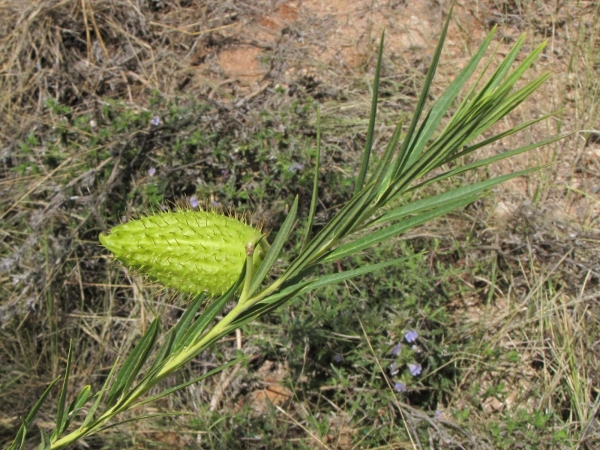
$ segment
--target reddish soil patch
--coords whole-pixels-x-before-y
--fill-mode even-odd
[[[258,83],[265,79],[272,85],[288,86],[303,77],[312,77],[316,83],[337,88],[350,85],[354,79],[373,72],[378,43],[384,28],[386,33],[385,58],[389,77],[394,78],[396,72],[423,72],[435,46],[450,2],[427,0],[412,2],[400,0],[380,3],[364,0],[299,0],[283,2],[270,7],[262,5],[254,16],[241,18],[244,26],[227,29],[223,34],[233,41],[224,48],[217,48],[217,60],[221,73],[238,95],[257,90]],[[499,57],[504,56],[520,34],[535,26],[542,30],[528,37],[524,50],[531,50],[545,38],[542,31],[574,15],[587,24],[591,19],[584,8],[561,9],[557,14],[545,10],[519,11],[519,16],[506,16],[494,2],[468,0],[456,5],[433,93],[437,96],[464,65],[492,27],[498,23],[497,41]],[[555,26],[549,50],[527,75],[530,79],[548,70],[557,73],[550,83],[503,123],[504,128],[563,107],[571,112],[563,116],[562,129],[575,129],[575,101],[565,103],[569,95],[566,61],[560,54],[561,42],[568,43],[572,38]],[[554,180],[587,193],[594,183],[574,173],[578,165],[594,166],[598,160],[597,143],[579,150],[571,141],[570,147],[561,149],[561,166],[555,169]],[[530,152],[496,165],[491,173],[502,173],[551,162],[555,156],[550,150],[535,154]],[[521,133],[485,150],[491,154],[507,147],[514,148],[545,138],[558,130],[551,120],[548,126],[532,128],[527,136]],[[522,201],[532,197],[539,183],[535,176],[528,181],[515,181],[502,187],[513,198],[505,201],[500,209],[515,210]],[[593,199],[578,198],[565,204],[561,194],[547,200],[567,218],[576,219],[594,212]],[[215,77],[215,71],[205,64],[200,68],[204,76]],[[263,61],[274,61],[270,68]]]
[[[224,78],[232,78],[244,85],[249,85],[262,79],[265,75],[267,71],[261,67],[260,61],[261,51],[258,47],[240,46],[233,48],[224,50],[219,53],[218,58],[219,64],[223,72]]]

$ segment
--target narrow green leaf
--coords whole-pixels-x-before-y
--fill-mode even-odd
[[[51,442],[55,442],[62,434],[66,427],[67,420],[66,403],[66,398],[68,389],[68,385],[72,356],[72,339],[69,345],[66,367],[61,390],[58,401],[56,420],[56,427],[50,438]]]
[[[71,407],[69,411],[70,412],[74,411],[80,408],[86,404],[91,392],[91,385],[86,385],[80,392],[78,396],[75,401],[74,406],[71,410]]]
[[[505,131],[495,135],[478,143],[468,146],[463,146],[463,150],[456,153],[452,153],[444,160],[439,163],[437,167],[462,157],[488,145],[529,127],[534,124],[544,120],[556,114],[556,112],[552,112],[530,121],[524,123]]]
[[[102,389],[95,394],[96,399],[94,403],[88,412],[80,428],[81,430],[85,427],[94,419],[94,415],[100,404],[105,394],[108,390],[109,385],[112,380],[119,362],[119,359],[117,358],[106,379],[103,385]]]
[[[544,74],[528,84],[516,93],[508,96],[515,84],[522,76],[543,50],[544,44],[542,44],[520,64],[500,86],[494,91],[486,92],[484,96],[480,91],[475,101],[471,102],[465,106],[463,111],[455,115],[452,120],[446,131],[452,134],[449,129],[464,129],[467,123],[477,122],[481,125],[475,128],[468,126],[472,129],[470,134],[464,134],[464,141],[467,142],[473,139],[495,123],[525,99],[543,83],[547,78],[549,74]],[[511,65],[514,58],[510,58]],[[503,63],[507,62],[506,58]]]
[[[64,429],[66,430],[71,423],[73,419],[77,414],[77,413],[87,402],[90,396],[91,390],[91,385],[86,385],[79,393],[76,398],[72,401],[67,410],[66,419]]]
[[[296,196],[293,204],[272,245],[259,268],[254,276],[248,295],[252,295],[258,288],[268,273],[279,256],[280,252],[292,229],[296,218],[298,205],[298,197]]]
[[[465,84],[471,77],[476,68],[486,52],[495,34],[495,28],[487,36],[487,37],[465,67],[435,103],[430,113],[421,126],[422,130],[419,134],[418,140],[411,144],[411,156],[407,163],[408,166],[412,165],[421,153],[437,128],[443,117],[447,112],[452,103]]]
[[[432,143],[424,156],[428,161],[427,165],[421,163],[418,170],[421,174],[426,172],[439,161],[444,160],[449,155],[461,148],[479,135],[483,127],[488,127],[497,121],[490,121],[490,116],[493,115],[496,108],[504,102],[508,96],[508,92],[502,93],[494,93],[479,104],[470,105],[469,110],[465,113],[461,119],[448,128]]]
[[[438,137],[419,161],[408,169],[383,198],[383,204],[387,203],[396,198],[406,190],[412,181],[423,176],[442,164],[470,142],[515,108],[519,104],[545,81],[547,75],[543,75],[511,96],[507,96],[507,92],[501,95],[496,93],[476,109],[478,115],[467,114],[458,122],[454,124],[452,128],[445,130],[444,134]]]
[[[207,293],[203,292],[195,298],[189,306],[181,317],[175,328],[175,335],[174,340],[172,344],[172,348],[176,348],[183,339],[189,328],[191,323],[194,321],[194,317],[206,298],[206,294]]]
[[[284,276],[287,279],[293,278],[305,268],[308,263],[314,264],[319,261],[326,248],[335,243],[337,238],[343,234],[356,223],[356,218],[363,214],[371,192],[372,186],[367,186],[357,195],[352,197],[342,208],[326,225],[311,241],[306,248],[292,263],[287,269]]]
[[[347,256],[351,256],[362,250],[369,248],[394,237],[417,226],[421,225],[435,218],[471,203],[481,197],[481,195],[475,195],[458,200],[447,204],[442,207],[423,213],[405,220],[397,224],[389,226],[383,229],[375,231],[361,238],[343,245],[336,249],[323,259],[323,262],[330,262]]]
[[[391,182],[393,165],[392,161],[399,142],[403,125],[403,122],[399,122],[396,126],[384,153],[374,172],[369,180],[369,184],[374,183],[371,196],[373,198],[380,197],[382,192],[385,191]]]
[[[437,155],[437,159],[429,158],[428,164],[421,164],[419,168],[420,173],[425,173],[440,165],[442,161],[452,158],[453,154],[483,133],[520,104],[547,79],[548,75],[544,74],[513,94],[509,95],[514,85],[539,55],[543,48],[543,43],[515,69],[499,87],[498,85],[512,64],[522,43],[522,39],[520,39],[482,90],[477,95],[474,100],[463,104],[460,109],[453,117],[447,127],[429,148],[428,153]]]
[[[159,322],[158,317],[156,317],[147,332],[148,338],[146,339],[141,339],[145,342],[140,349],[139,356],[131,366],[131,369],[124,378],[124,381],[122,389],[122,393],[126,393],[129,388],[132,384],[137,376],[139,375],[140,371],[147,360],[152,350],[157,337],[159,326]]]
[[[175,328],[171,328],[166,334],[158,352],[154,358],[153,362],[149,369],[147,373],[151,373],[156,368],[169,356],[171,352],[174,347],[174,341],[176,336],[176,332]]]
[[[147,398],[131,407],[132,409],[139,406],[149,403],[164,397],[172,393],[185,388],[191,385],[203,380],[216,374],[226,369],[231,366],[239,363],[244,360],[248,359],[248,356],[244,356],[228,362],[227,363],[212,370],[200,376],[181,384],[163,391],[157,395]]]
[[[349,270],[338,273],[322,276],[301,289],[297,295],[301,295],[311,291],[317,289],[334,284],[337,284],[355,277],[363,275],[391,266],[399,264],[408,260],[409,256],[401,258],[395,259],[372,265],[362,266],[356,269]]]
[[[12,450],[21,449],[24,444],[27,431],[45,400],[49,394],[52,388],[58,381],[60,377],[55,378],[45,390],[33,407],[26,418],[23,421],[12,443],[8,448],[8,450]]]
[[[316,280],[299,282],[298,284],[293,284],[264,299],[260,302],[241,314],[227,329],[221,336],[226,334],[241,326],[278,308],[282,305],[298,295],[306,293],[315,289],[336,283],[338,283],[357,276],[372,272],[385,267],[397,264],[408,259],[408,257],[398,259],[378,264],[366,266],[356,269],[322,277]]]
[[[312,281],[305,279],[314,272],[318,266],[314,265],[309,268],[304,269],[297,275],[287,280],[276,292],[269,295],[260,301],[258,305],[271,301],[275,301],[280,298],[289,297],[290,295],[295,296],[300,290]],[[256,305],[242,312],[241,316],[245,317],[250,310],[255,311],[257,306]],[[238,323],[234,321],[233,323]]]
[[[377,112],[378,94],[384,45],[385,35],[385,29],[381,36],[373,86],[372,100],[365,147],[360,169],[354,188],[353,196],[357,195],[362,190],[367,172],[369,163],[370,156],[372,149],[375,123]]]
[[[192,413],[178,412],[165,412],[167,413],[145,414],[147,415],[138,416],[128,419],[111,424],[105,427],[99,429],[95,431],[95,434],[100,433],[108,429],[122,425],[128,423],[147,419],[152,418],[166,417],[177,416],[192,415]]]
[[[284,303],[296,295],[300,290],[312,281],[304,279],[315,271],[316,266],[311,267],[303,270],[297,275],[287,280],[277,292],[269,295],[264,299],[241,312],[241,314],[233,320],[233,322],[218,335],[214,337],[208,345],[218,340],[232,331],[264,314],[269,302],[275,303],[279,300],[279,305]]]
[[[117,374],[113,385],[111,388],[107,401],[108,405],[112,406],[117,400],[127,389],[138,375],[141,368],[147,359],[156,339],[158,328],[158,318],[155,318],[153,322],[146,332],[132,351]]]
[[[194,345],[201,337],[208,326],[225,306],[234,296],[243,282],[245,277],[245,262],[244,267],[240,274],[240,276],[236,282],[229,290],[216,300],[210,303],[207,307],[188,329],[184,336],[182,337],[177,346],[173,348],[172,355],[176,357],[183,348]],[[170,359],[166,358],[162,362],[152,369],[148,371],[141,381],[138,384],[138,388],[154,378],[157,373],[162,369],[164,364]],[[179,368],[197,355],[190,355],[188,359],[180,362]],[[207,347],[216,340],[213,340],[202,348]]]
[[[51,448],[51,443],[49,438],[46,433],[43,432],[43,430],[40,430],[41,440],[40,444],[38,445],[37,450],[50,450]]]
[[[187,333],[194,318],[198,310],[206,298],[206,292],[202,292],[194,298],[194,299],[186,309],[175,327],[171,328],[166,335],[158,353],[154,358],[154,362],[148,370],[144,379],[157,371],[157,370],[168,357],[179,347],[183,337]]]
[[[530,67],[539,57],[548,43],[547,40],[543,42],[530,53],[526,57],[510,74],[502,84],[498,86],[498,91],[505,90],[510,91],[517,82],[521,79],[524,74]]]
[[[235,293],[244,280],[245,274],[245,262],[244,267],[237,282],[226,292],[220,297],[209,305],[195,321],[181,339],[177,347],[174,347],[176,354],[180,349],[194,344],[214,319],[223,309],[227,303],[233,298]]]
[[[410,188],[405,192],[410,192],[421,188],[429,184],[434,183],[483,166],[487,166],[498,161],[529,151],[533,149],[547,145],[562,139],[572,134],[571,132],[569,134],[558,136],[509,151],[504,152],[485,159],[475,161],[475,162],[458,167],[426,180]]]
[[[295,295],[293,292],[289,292],[284,296],[277,295],[277,300],[270,303],[265,303],[261,302],[254,305],[250,308],[246,310],[219,335],[214,338],[212,342],[214,342],[229,334],[234,330],[258,318],[263,316],[276,309],[290,300],[295,297],[299,289],[297,289]],[[267,299],[271,299],[270,295]]]
[[[501,43],[497,43],[496,47],[493,51],[490,57],[487,58],[487,61],[479,74],[465,95],[463,99],[450,120],[446,126],[447,128],[455,124],[454,122],[462,118],[463,112],[468,105],[471,104],[479,93],[477,91],[491,66],[494,60],[494,56],[497,54]],[[498,25],[495,25],[490,32],[495,34]]]
[[[206,298],[206,292],[202,292],[194,298],[194,299],[186,309],[175,327],[169,330],[159,351],[155,357],[152,365],[148,370],[147,374],[152,374],[161,364],[179,345],[183,337],[188,330],[197,312]]]
[[[316,144],[317,152],[315,166],[315,172],[313,182],[312,196],[307,226],[303,242],[303,249],[308,244],[314,221],[318,196],[319,172],[320,168],[321,146],[321,121],[320,108],[317,106],[317,140]]]
[[[502,102],[494,103],[490,108],[490,114],[486,116],[484,120],[481,120],[479,126],[463,138],[463,143],[459,144],[458,147],[466,144],[479,136],[486,131],[513,110],[527,98],[544,83],[550,78],[551,74],[545,73],[511,95],[505,98]]]
[[[450,126],[454,125],[455,122],[463,118],[471,105],[477,104],[486,96],[490,95],[500,83],[514,62],[521,48],[524,41],[524,35],[521,35],[515,44],[508,53],[480,91],[474,95],[468,95],[457,110],[449,125]],[[491,63],[492,59],[491,57],[489,61]]]
[[[381,225],[388,222],[400,220],[408,216],[439,207],[450,202],[461,199],[461,198],[478,194],[513,178],[526,175],[534,171],[538,170],[538,168],[531,168],[490,179],[480,182],[458,188],[430,197],[420,200],[412,202],[406,205],[392,210],[384,214],[368,225],[370,226]]]
[[[484,96],[493,91],[502,81],[508,73],[520,51],[525,40],[525,34],[521,34],[511,49],[503,59],[486,85],[481,91],[481,95]]]
[[[445,23],[430,65],[427,73],[425,81],[408,130],[403,143],[399,151],[399,154],[394,164],[393,174],[394,178],[398,177],[402,171],[407,161],[412,160],[411,150],[409,146],[413,139],[413,136],[424,109],[425,104],[429,96],[430,91],[433,79],[435,75],[447,33],[455,0],[453,0],[450,6],[447,18]]]

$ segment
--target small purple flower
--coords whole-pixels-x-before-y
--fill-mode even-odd
[[[220,203],[218,201],[214,201],[214,199],[211,203],[211,205],[215,208],[216,208],[220,207]]]
[[[199,203],[195,196],[193,196],[189,198],[189,202],[190,206],[194,209],[196,209],[199,207]]]
[[[391,352],[392,356],[397,356],[400,352],[402,347],[401,343],[398,343],[392,350]]]
[[[442,413],[438,410],[436,410],[434,416],[435,420],[437,421],[441,420],[442,416]]]
[[[340,354],[336,354],[334,357],[334,361],[337,363],[341,363],[344,359],[342,355]]]
[[[394,362],[390,364],[390,374],[393,376],[397,375],[399,371],[399,370],[396,363]]]
[[[418,334],[416,331],[412,330],[406,332],[404,337],[408,343],[410,343],[414,342],[418,338]]]
[[[407,388],[405,384],[401,382],[397,382],[396,384],[395,382],[394,388],[397,392],[402,393],[406,392],[407,390]]]
[[[298,163],[294,163],[289,166],[288,171],[294,173],[303,170],[304,166],[302,164]]]
[[[416,376],[420,375],[422,371],[422,367],[420,364],[416,363],[412,363],[408,365],[409,371],[410,372],[412,376]]]
[[[156,116],[154,116],[151,120],[151,124],[154,126],[159,126],[161,124],[161,120],[160,117]]]
[[[151,167],[150,169],[149,167],[148,174],[151,178],[152,177],[156,174],[156,169],[155,167]]]
[[[281,133],[285,133],[286,129],[286,126],[284,124],[280,124],[278,127],[279,132]]]

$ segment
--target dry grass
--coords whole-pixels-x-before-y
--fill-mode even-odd
[[[182,309],[178,300],[109,263],[96,242],[97,234],[123,215],[138,213],[142,196],[127,196],[148,186],[147,169],[162,160],[173,202],[195,193],[188,187],[209,185],[226,167],[218,155],[198,151],[189,162],[172,150],[178,136],[189,139],[198,127],[205,135],[230,136],[236,146],[262,132],[261,118],[312,98],[322,104],[328,152],[326,168],[341,178],[354,168],[368,117],[368,90],[379,32],[386,25],[387,40],[380,133],[385,136],[394,121],[410,112],[443,14],[438,2],[266,2],[70,0],[19,1],[0,0],[0,160],[0,281],[0,442],[5,444],[46,384],[63,370],[68,339],[73,339],[76,358],[73,377],[76,388],[101,382],[117,355],[124,355],[157,313],[174,322]],[[508,423],[516,410],[545,411],[561,418],[573,448],[595,448],[600,442],[599,406],[600,228],[600,56],[600,3],[522,0],[467,0],[458,4],[439,84],[444,85],[494,23],[508,43],[522,32],[529,32],[529,46],[549,38],[549,47],[537,69],[556,72],[549,85],[510,120],[523,121],[553,110],[563,111],[554,119],[502,144],[511,148],[558,132],[581,130],[570,139],[491,171],[517,170],[542,162],[556,163],[537,177],[507,185],[467,213],[467,220],[436,223],[412,239],[436,236],[447,246],[471,238],[467,253],[449,262],[469,272],[482,260],[493,259],[492,272],[462,276],[448,306],[456,331],[463,329],[482,341],[452,361],[464,371],[453,395],[446,400],[443,427],[417,408],[402,404],[409,432],[424,423],[436,443],[448,442],[449,448],[495,448],[488,429],[499,415]],[[278,417],[293,428],[280,438],[314,449],[318,440],[330,448],[350,448],[358,428],[340,407],[329,431],[318,435],[319,404],[297,399],[280,405],[292,416]],[[180,122],[164,123],[157,131],[145,122],[88,146],[97,129],[130,111],[151,117],[157,92],[164,101],[194,97],[212,108],[194,110]],[[210,381],[168,401],[159,407],[204,415],[211,400],[232,412],[253,388],[244,378],[253,376],[244,369],[231,375],[226,394]],[[168,447],[210,448],[214,443],[189,420],[182,418],[176,435],[170,431],[171,424],[159,421],[116,428],[117,436],[132,436],[130,447],[143,448],[155,439]],[[286,198],[279,190],[275,198],[242,200],[234,206],[248,206],[275,228]],[[190,373],[202,372],[224,360],[236,349],[229,341],[191,366]],[[487,370],[486,350],[491,347],[519,355],[518,360]],[[258,174],[274,168],[263,161],[250,161],[226,154],[241,172]],[[476,409],[471,398],[501,383],[508,385],[505,396],[487,396]],[[452,418],[451,410],[471,407],[471,425]],[[51,398],[37,425],[50,428],[53,415]],[[322,195],[328,209],[342,201],[331,188]],[[308,113],[302,138],[312,139],[314,118]],[[235,185],[236,193],[260,183],[256,178],[240,181]],[[48,98],[70,110],[63,116],[48,106]],[[108,436],[88,441],[91,446],[112,445]],[[387,448],[414,448],[405,442],[391,441]],[[261,146],[269,148],[274,139],[262,136]],[[248,351],[260,352],[260,345],[250,340]],[[554,448],[551,434],[539,446]],[[83,115],[89,122],[85,127],[75,121]],[[264,367],[258,355],[252,369]],[[110,99],[125,102],[111,109]],[[266,328],[258,334],[274,340]],[[250,438],[240,448],[253,446]]]

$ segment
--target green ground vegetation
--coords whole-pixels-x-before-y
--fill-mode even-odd
[[[502,187],[460,211],[328,268],[329,273],[408,255],[407,263],[307,294],[211,347],[163,387],[178,385],[244,353],[249,360],[147,407],[144,414],[175,413],[119,425],[84,441],[89,448],[300,448],[594,449],[600,447],[600,264],[599,184],[600,180],[600,3],[490,0],[482,3],[477,20],[511,39],[511,30],[527,31],[532,47],[544,39],[551,40],[543,62],[556,74],[535,100],[515,113],[522,122],[556,110],[558,116],[505,143],[510,148],[567,131],[582,130],[569,138],[514,163],[517,169],[553,163],[523,183]],[[51,381],[63,373],[70,340],[73,344],[72,384],[102,386],[116,357],[124,358],[159,313],[165,328],[177,322],[190,298],[166,290],[112,261],[98,242],[98,234],[121,221],[164,208],[197,204],[242,213],[268,230],[278,230],[295,196],[299,196],[299,219],[306,220],[310,203],[316,139],[316,105],[323,109],[323,143],[316,225],[317,231],[352,194],[366,135],[373,59],[351,74],[330,70],[335,81],[298,74],[285,86],[274,71],[267,88],[249,94],[222,87],[217,77],[188,90],[192,67],[178,61],[198,38],[214,52],[242,38],[219,33],[235,19],[254,20],[258,10],[271,11],[268,1],[231,7],[205,2],[205,27],[217,30],[204,36],[150,29],[148,22],[185,15],[190,1],[147,2],[140,10],[108,1],[88,2],[38,2],[35,6],[0,1],[6,13],[0,18],[3,127],[0,136],[0,447],[9,444],[24,417]],[[395,122],[407,118],[424,77],[416,53],[402,60],[384,59],[379,134],[390,135]],[[35,423],[42,429],[51,428],[59,389],[51,391]],[[264,63],[281,64],[281,47],[273,46],[265,50]],[[105,56],[113,52],[122,69],[117,75]],[[446,86],[452,68],[446,65],[436,83]],[[451,27],[468,33],[468,27],[459,14]],[[27,444],[34,449],[40,437],[32,430]],[[483,171],[453,183],[488,177]],[[285,249],[290,258],[300,251],[299,244]],[[80,64],[96,58],[92,68]]]

